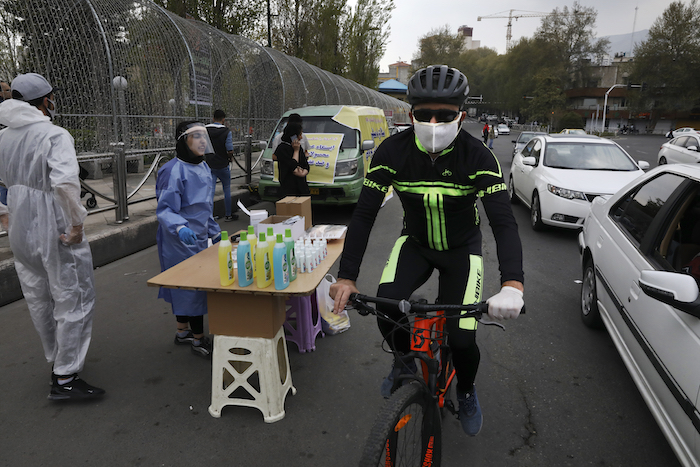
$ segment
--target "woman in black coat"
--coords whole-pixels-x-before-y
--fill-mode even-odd
[[[289,122],[285,128],[282,136],[280,145],[276,148],[275,153],[277,158],[282,196],[299,195],[309,195],[310,193],[306,178],[309,171],[309,165],[304,151],[300,144],[303,137],[301,123]]]

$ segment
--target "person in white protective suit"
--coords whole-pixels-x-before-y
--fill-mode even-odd
[[[0,176],[8,188],[8,204],[0,204],[0,221],[7,230],[21,287],[35,327],[41,339],[47,361],[53,363],[51,391],[48,398],[52,400],[87,399],[102,396],[105,391],[90,385],[77,375],[83,368],[91,338],[92,318],[95,302],[92,256],[87,240],[83,233],[83,222],[88,214],[80,203],[79,169],[72,136],[65,130],[51,123],[56,110],[53,88],[43,76],[28,72],[15,78],[11,86],[13,98],[0,103],[0,124],[8,126],[0,132]]]
[[[221,229],[213,217],[212,173],[203,156],[214,152],[207,130],[203,124],[198,122],[182,122],[176,129],[176,157],[168,162],[159,170],[156,183],[157,213],[159,224],[157,235],[158,250],[162,272],[207,248],[209,238],[215,243],[221,239]],[[176,289],[160,288],[159,297],[170,303],[177,322],[177,330],[174,340],[175,344],[191,346],[192,354],[211,359],[212,342],[204,333],[204,316],[207,312],[206,292]]]

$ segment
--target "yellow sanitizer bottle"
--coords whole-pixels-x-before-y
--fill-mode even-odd
[[[255,234],[254,226],[250,225],[248,227],[248,233],[247,237],[250,244],[251,251],[253,263],[253,273],[254,279],[257,275],[256,266],[257,265],[256,260],[256,256],[257,238]]]
[[[264,233],[260,233],[257,248],[256,260],[257,280],[257,284],[258,288],[265,288],[271,285],[273,279],[272,276],[272,259],[270,255],[269,246]]]
[[[229,240],[227,231],[221,231],[221,239],[219,243],[218,253],[219,259],[220,281],[222,286],[227,286],[232,284],[235,279],[235,273],[232,255],[232,246],[230,240]]]

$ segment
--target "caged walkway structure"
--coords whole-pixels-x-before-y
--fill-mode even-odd
[[[227,123],[234,133],[234,140],[241,141],[247,136],[257,140],[267,139],[279,117],[288,109],[313,105],[336,104],[376,106],[391,112],[395,121],[407,121],[408,106],[403,102],[239,36],[224,33],[202,22],[184,19],[147,0],[0,0],[0,27],[7,37],[2,53],[14,61],[19,72],[33,71],[43,74],[57,88],[58,124],[72,132],[79,153],[103,154],[113,152],[113,143],[122,142],[125,151],[154,150],[173,146],[174,127],[181,121],[191,119],[209,122],[215,109],[224,109],[227,114]]]

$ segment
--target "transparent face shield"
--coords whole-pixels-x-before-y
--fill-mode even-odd
[[[203,157],[207,154],[213,154],[214,152],[212,144],[207,131],[204,125],[200,123],[193,123],[178,137],[178,141],[184,141],[187,147],[192,153],[194,155],[198,157]]]

